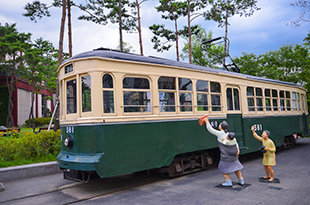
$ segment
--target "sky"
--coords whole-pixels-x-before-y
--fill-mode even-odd
[[[290,3],[294,3],[297,0],[258,0],[257,5],[261,10],[255,11],[253,15],[249,17],[242,17],[236,15],[229,19],[230,25],[228,28],[228,38],[230,41],[230,56],[235,57],[240,56],[244,53],[253,53],[257,55],[265,53],[268,51],[275,50],[286,44],[301,44],[309,32],[308,28],[310,24],[305,23],[297,28],[288,25],[292,20],[296,20],[300,16],[301,8],[291,6]],[[27,12],[24,8],[27,3],[32,3],[32,0],[14,0],[6,1],[2,0],[0,3],[0,22],[2,26],[6,23],[12,24],[16,23],[17,32],[32,33],[32,41],[40,37],[53,43],[54,47],[58,48],[61,14],[61,8],[50,8],[51,17],[45,17],[37,20],[37,24],[21,14]],[[116,49],[119,43],[119,32],[117,24],[98,25],[92,22],[77,19],[77,17],[83,14],[78,8],[72,7],[73,55],[83,52],[92,50],[101,47]],[[176,60],[175,45],[169,51],[160,53],[153,49],[153,45],[151,41],[153,35],[148,27],[153,24],[163,24],[172,29],[175,24],[171,21],[161,19],[161,13],[158,13],[154,7],[158,5],[158,1],[154,0],[148,0],[141,5],[141,19],[143,48],[145,56],[155,56]],[[214,38],[224,36],[225,32],[224,28],[218,27],[218,24],[212,21],[206,21],[201,17],[194,20],[191,24],[200,24],[207,32],[211,30]],[[123,40],[132,46],[136,53],[140,54],[138,33],[128,33],[123,31]],[[64,51],[68,53],[68,32],[66,27],[64,39]],[[187,19],[183,17],[178,23],[178,27],[181,28],[186,25]],[[54,0],[41,0],[41,2],[51,5]],[[184,42],[180,42],[180,48],[184,46]],[[83,0],[76,0],[75,2],[83,2]]]

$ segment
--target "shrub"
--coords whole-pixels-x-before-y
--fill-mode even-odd
[[[42,118],[34,118],[34,123],[35,127],[39,127],[44,125],[48,125],[50,123],[51,117],[44,117]],[[29,119],[28,118],[25,122],[25,124],[27,127],[29,123]],[[53,124],[55,121],[55,117],[53,120]]]
[[[11,166],[34,163],[50,161],[55,161],[57,156],[60,151],[60,129],[56,132],[52,131],[46,132],[41,132],[37,134],[30,132],[23,132],[19,133],[19,136],[13,135],[6,137],[0,137],[0,167],[4,167]]]

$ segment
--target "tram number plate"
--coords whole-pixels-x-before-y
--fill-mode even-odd
[[[69,134],[74,133],[74,127],[66,127],[66,133]]]
[[[263,130],[263,128],[262,124],[254,124],[253,127],[254,125],[254,130],[257,131]]]

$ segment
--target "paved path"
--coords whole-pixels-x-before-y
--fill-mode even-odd
[[[143,173],[129,175],[105,179],[95,179],[87,184],[62,179],[62,174],[56,174],[19,180],[3,182],[5,190],[0,193],[0,204],[64,204],[74,202],[73,204],[132,204],[136,205],[141,204],[155,205],[162,204],[220,204],[227,205],[232,204],[297,205],[310,205],[310,138],[299,140],[297,145],[293,148],[277,152],[277,164],[274,168],[275,172],[275,177],[278,178],[280,183],[263,183],[259,181],[259,177],[265,175],[262,163],[261,165],[262,158],[260,153],[251,154],[240,159],[244,166],[242,171],[247,187],[241,187],[237,185],[230,189],[216,188],[220,183],[224,181],[223,177],[215,167],[205,171],[169,180],[160,178],[156,175],[152,174],[149,176]],[[232,181],[237,182],[236,176],[232,176]]]

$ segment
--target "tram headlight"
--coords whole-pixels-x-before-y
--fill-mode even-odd
[[[68,135],[66,139],[64,141],[64,145],[67,147],[71,148],[73,145],[73,137],[70,135]]]

